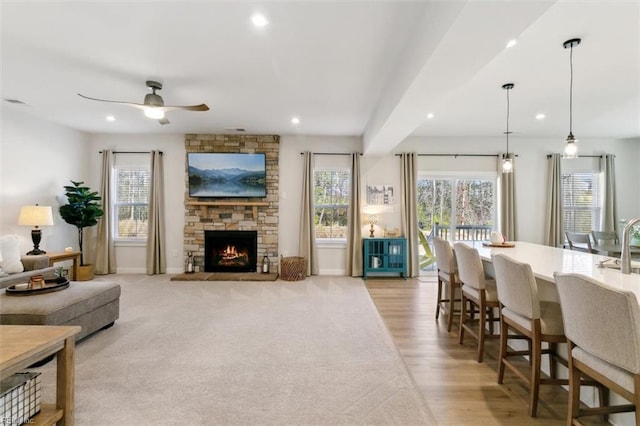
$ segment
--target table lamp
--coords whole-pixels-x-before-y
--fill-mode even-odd
[[[48,206],[40,206],[36,204],[35,206],[22,206],[20,214],[18,224],[26,226],[35,226],[31,233],[32,239],[34,246],[33,250],[26,253],[28,255],[35,255],[46,254],[46,252],[40,249],[39,246],[41,239],[41,230],[38,226],[49,226],[53,225],[52,207]]]

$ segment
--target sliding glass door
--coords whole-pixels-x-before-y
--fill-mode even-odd
[[[497,209],[496,193],[497,177],[493,176],[420,176],[418,180],[418,225],[424,238],[421,238],[420,261],[422,270],[435,270],[434,262],[429,260],[433,256],[432,239],[435,235],[451,241],[478,241],[489,240],[490,232],[496,227]]]

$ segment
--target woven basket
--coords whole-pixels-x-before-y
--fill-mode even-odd
[[[288,281],[295,281],[304,280],[306,275],[306,259],[303,257],[281,257],[280,274],[280,279]]]

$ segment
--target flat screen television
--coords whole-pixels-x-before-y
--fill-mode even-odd
[[[189,197],[211,198],[256,197],[266,197],[266,159],[264,153],[187,153]]]

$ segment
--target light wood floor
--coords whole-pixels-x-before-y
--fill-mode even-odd
[[[463,345],[457,344],[458,319],[454,317],[454,326],[450,334],[446,330],[446,318],[441,315],[439,320],[435,321],[435,302],[437,294],[435,279],[424,278],[407,280],[370,278],[365,282],[371,296],[387,326],[418,388],[440,425],[566,425],[566,418],[568,394],[561,386],[541,385],[537,419],[528,416],[528,388],[520,379],[506,371],[503,385],[497,384],[498,350],[497,340],[487,342],[483,364],[476,361],[476,341],[467,336]],[[604,424],[596,420],[587,424],[591,425]]]

